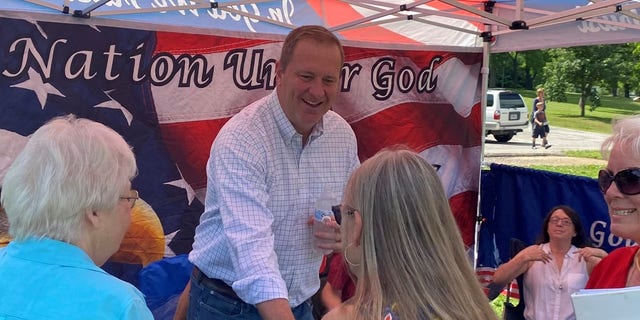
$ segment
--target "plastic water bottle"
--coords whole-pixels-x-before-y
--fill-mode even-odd
[[[332,206],[336,204],[335,196],[329,191],[325,190],[316,201],[315,205],[313,229],[313,233],[320,232],[334,232],[334,230],[329,223],[333,218]],[[314,236],[314,245],[316,249],[326,255],[332,252],[332,250],[318,248],[319,243],[331,244],[335,242],[332,240],[321,240]]]

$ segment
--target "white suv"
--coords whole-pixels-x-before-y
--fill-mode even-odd
[[[498,142],[508,142],[517,132],[521,132],[528,127],[529,123],[528,118],[528,109],[521,95],[515,92],[503,89],[488,89],[487,94],[487,98],[485,118],[485,136],[491,133]]]

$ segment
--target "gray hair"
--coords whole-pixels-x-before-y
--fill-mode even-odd
[[[625,153],[634,158],[640,158],[640,114],[620,119],[614,119],[612,123],[612,135],[606,138],[603,142],[601,148],[601,152],[604,159],[608,159],[612,148],[617,145],[624,145],[624,149]]]
[[[9,221],[9,233],[17,240],[23,240],[30,237],[47,237],[70,243],[78,241],[84,229],[84,213],[88,210],[112,211],[117,204],[122,191],[128,187],[131,180],[137,172],[135,157],[130,147],[118,133],[103,124],[69,115],[55,118],[36,130],[22,151],[16,158],[4,177],[0,199]]]

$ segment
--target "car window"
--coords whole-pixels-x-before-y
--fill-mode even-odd
[[[493,106],[494,102],[494,98],[492,94],[487,94],[487,99],[486,106],[489,107]]]
[[[501,108],[523,108],[525,107],[524,103],[519,94],[511,92],[500,92],[499,95],[500,96]]]

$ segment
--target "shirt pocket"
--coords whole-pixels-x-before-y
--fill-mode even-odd
[[[585,288],[588,278],[589,277],[585,274],[581,273],[569,273],[567,277],[567,284],[570,292],[572,293]]]

